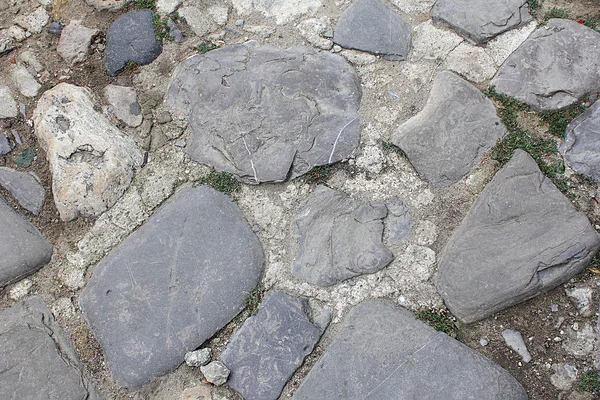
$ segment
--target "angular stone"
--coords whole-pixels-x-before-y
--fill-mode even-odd
[[[220,361],[214,361],[205,366],[201,366],[200,369],[205,378],[208,382],[213,384],[217,386],[223,385],[227,380],[230,373],[229,369]]]
[[[576,172],[594,179],[600,182],[600,101],[596,101],[593,105],[569,124],[565,132],[565,140],[559,148],[569,166]]]
[[[122,70],[130,63],[134,63],[138,65],[145,65],[150,63],[159,56],[162,51],[162,42],[157,39],[152,17],[152,12],[149,10],[141,10],[126,13],[117,18],[110,26],[107,31],[106,38],[105,61],[106,72],[110,76],[114,76]]]
[[[0,119],[5,118],[15,118],[18,114],[17,104],[14,99],[10,90],[7,86],[0,85]]]
[[[118,383],[126,387],[136,387],[171,371],[181,364],[187,351],[198,347],[226,324],[245,307],[246,295],[257,285],[262,272],[264,259],[260,242],[235,204],[224,195],[206,186],[180,189],[142,225],[97,265],[88,284],[81,294],[80,302],[83,312],[103,349],[109,369]]]
[[[293,397],[295,399],[444,399],[450,400],[477,399],[528,399],[525,391],[511,375],[496,364],[443,333],[416,319],[412,313],[387,301],[371,300],[357,305],[343,321],[339,331],[323,355],[313,367]]]
[[[403,201],[398,198],[391,198],[386,204],[387,208],[389,212],[385,221],[385,235],[388,242],[393,243],[399,243],[410,236],[411,230],[411,219],[410,214]]]
[[[162,15],[167,15],[173,13],[179,6],[184,1],[182,0],[157,0],[156,3],[156,8],[158,13]]]
[[[411,48],[412,36],[412,28],[409,22],[379,0],[356,0],[342,13],[334,30],[334,42],[345,48],[354,49],[380,55],[389,60],[405,60]]]
[[[11,399],[86,400],[94,400],[98,398],[96,391],[86,377],[71,345],[63,336],[60,328],[40,297],[31,297],[0,313],[0,399]]]
[[[41,33],[44,26],[48,23],[50,16],[43,7],[38,7],[36,10],[29,14],[25,15],[21,15],[17,16],[14,20],[15,23],[25,29],[32,34]]]
[[[207,364],[211,361],[211,348],[204,348],[202,349],[191,352],[185,353],[185,361],[188,366],[194,367],[198,367],[203,366]]]
[[[382,244],[383,220],[387,214],[387,208],[382,204],[370,205],[362,204],[343,193],[323,186],[318,186],[300,206],[291,223],[291,253],[294,258],[292,265],[292,274],[313,284],[321,286],[330,286],[355,276],[367,273],[373,273],[382,269],[392,261],[394,255]]]
[[[249,318],[234,335],[220,358],[231,371],[228,385],[237,391],[247,400],[258,399],[262,400],[277,399],[286,383],[294,372],[302,363],[307,355],[311,352],[324,330],[312,323],[312,312],[308,300],[294,297],[279,291],[273,291],[264,299],[257,314]]]
[[[517,27],[532,20],[526,0],[472,0],[468,1],[460,0],[437,0],[431,11],[431,15],[434,20],[446,23],[463,35],[477,44],[481,44],[504,32]]]
[[[455,316],[466,323],[477,321],[493,313],[541,294],[570,279],[588,265],[600,246],[600,238],[584,214],[577,211],[572,204],[540,171],[535,161],[524,151],[516,150],[514,156],[495,176],[482,192],[450,239],[441,254],[438,266],[437,287],[447,306]]]
[[[497,69],[493,59],[484,48],[470,44],[466,41],[461,43],[451,52],[443,63],[443,67],[452,71],[475,83],[481,83],[493,77]]]
[[[4,155],[7,154],[12,151],[12,148],[7,136],[3,133],[0,133],[0,155]]]
[[[176,68],[165,101],[174,111],[180,110],[190,117],[191,136],[186,150],[194,160],[237,175],[246,182],[281,181],[299,176],[316,166],[334,163],[350,156],[357,147],[360,133],[360,122],[358,113],[361,91],[356,72],[340,56],[303,47],[284,50],[269,46],[232,45],[188,58]]]
[[[513,53],[507,58],[490,84],[496,87],[497,91],[524,101],[537,111],[557,110],[573,104],[584,95],[600,91],[600,33],[574,21],[563,19],[552,19],[544,26],[539,28]]]
[[[92,38],[92,37],[98,33],[97,29],[88,28],[82,25],[82,21],[78,20],[72,20],[62,31],[59,42],[57,47],[57,51],[64,60],[72,65],[76,63],[85,61],[88,57],[88,53]]]
[[[128,87],[109,84],[104,89],[104,95],[112,108],[112,111],[116,117],[130,127],[136,127],[141,125],[143,119],[140,106],[137,100],[135,89]]]
[[[44,203],[45,197],[45,191],[38,178],[31,173],[18,171],[7,167],[0,167],[0,185],[10,193],[19,203],[22,207],[37,215]]]
[[[96,111],[91,90],[62,82],[42,95],[33,114],[36,135],[42,147],[46,152],[53,178],[52,185],[54,200],[62,220],[69,221],[81,216],[88,217],[97,216],[112,206],[121,196],[130,184],[135,170],[141,166],[143,159],[141,152],[131,137],[127,136],[110,123],[104,115]]]
[[[419,174],[435,187],[448,186],[462,179],[490,148],[506,133],[506,129],[497,116],[492,102],[475,87],[455,74],[444,70],[436,76],[426,104],[421,112],[400,126],[392,136],[391,141],[404,151]]]
[[[0,197],[0,255],[0,288],[34,273],[50,261],[53,251],[52,246],[32,224],[23,216],[14,210]]]
[[[19,91],[23,96],[28,97],[35,97],[38,93],[41,86],[34,77],[30,74],[25,66],[20,63],[12,67],[11,72],[13,80]]]
[[[513,330],[507,329],[502,332],[503,338],[506,344],[520,355],[525,363],[530,362],[532,358],[527,348],[522,336],[520,332]]]

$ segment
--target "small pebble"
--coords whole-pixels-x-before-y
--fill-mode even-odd
[[[235,21],[235,26],[239,26],[237,27],[244,25],[244,21],[243,19],[239,19]]]
[[[558,310],[558,305],[554,304],[552,304],[551,307],[551,311],[553,312],[557,312]]]
[[[487,346],[489,342],[485,338],[481,338],[480,341],[480,345],[483,346]]]
[[[189,352],[185,354],[185,361],[188,366],[195,367],[199,367],[207,365],[211,359],[211,348],[205,348],[201,349],[195,351]]]
[[[64,27],[65,26],[61,23],[57,22],[52,22],[52,23],[48,25],[47,29],[49,33],[59,36],[61,35],[62,30]]]
[[[226,366],[220,361],[213,361],[207,365],[200,367],[202,373],[207,381],[217,386],[224,384],[226,382],[230,372]]]

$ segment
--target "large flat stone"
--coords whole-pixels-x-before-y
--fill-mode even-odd
[[[17,281],[35,272],[50,261],[52,254],[52,246],[32,224],[26,218],[15,211],[0,196],[0,255],[0,287]]]
[[[357,305],[343,321],[339,331],[320,359],[313,367],[295,394],[293,399],[373,399],[403,399],[407,400],[428,399],[462,400],[467,399],[527,399],[526,393],[516,380],[496,364],[443,333],[437,331],[415,318],[412,313],[389,302],[380,300],[370,300]]]
[[[343,280],[363,274],[376,272],[388,265],[393,259],[392,253],[382,244],[383,220],[387,215],[387,207],[383,204],[362,204],[343,193],[324,186],[318,186],[300,206],[291,222],[291,253],[294,258],[292,265],[292,274],[313,284],[321,286],[331,286]]]
[[[186,150],[194,160],[234,174],[249,183],[284,180],[302,175],[313,167],[337,162],[350,156],[357,147],[360,133],[360,122],[358,113],[361,91],[356,72],[339,56],[302,47],[284,50],[270,46],[232,45],[188,58],[176,68],[165,101],[174,111],[179,110],[189,116],[191,135]]]
[[[584,214],[577,211],[569,200],[540,171],[535,161],[525,151],[517,150],[512,158],[495,176],[482,192],[450,239],[441,254],[438,266],[437,287],[447,306],[455,316],[466,323],[477,321],[493,313],[541,294],[568,280],[586,267],[600,247],[600,238]]]
[[[421,112],[400,126],[392,136],[392,142],[404,151],[419,174],[435,187],[448,186],[462,179],[490,148],[506,133],[506,129],[497,116],[492,102],[475,87],[452,72],[443,71],[436,76],[427,103]]]
[[[275,291],[267,295],[260,306],[258,313],[248,319],[232,338],[220,358],[230,370],[228,385],[237,391],[247,400],[264,400],[277,399],[287,381],[311,351],[323,332],[324,327],[320,327],[314,324],[312,319],[313,313],[307,299],[298,298],[279,291]]]
[[[550,19],[546,25],[535,30],[520,47],[507,58],[491,82],[498,92],[509,95],[525,102],[537,111],[543,111],[561,109],[574,103],[583,96],[600,90],[600,33],[574,21],[563,19]]]
[[[61,330],[40,297],[32,297],[16,304],[12,307],[0,312],[0,399],[55,400],[94,400],[98,398],[95,390],[86,377],[71,345],[63,336]]]
[[[45,201],[45,191],[39,180],[39,178],[32,173],[19,171],[6,167],[0,167],[0,186],[7,190],[19,203],[22,207],[35,214],[38,214]]]
[[[92,277],[80,296],[80,305],[104,352],[109,369],[120,386],[137,387],[156,377],[170,372],[183,362],[186,352],[196,349],[226,324],[245,307],[245,299],[251,289],[257,285],[263,268],[263,253],[260,243],[236,205],[224,195],[206,186],[180,189],[143,224],[95,267]]]

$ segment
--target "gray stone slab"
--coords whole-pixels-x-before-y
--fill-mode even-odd
[[[156,377],[170,372],[183,362],[186,352],[197,348],[226,324],[245,307],[245,299],[251,289],[258,284],[263,268],[264,257],[260,243],[238,208],[228,197],[206,186],[182,188],[157,210],[150,218],[97,265],[89,282],[80,297],[80,306],[104,352],[109,369],[120,386],[137,387]]]
[[[298,400],[309,399],[369,399],[373,400],[386,399],[426,400],[435,399],[453,400],[476,399],[528,399],[525,391],[511,375],[496,364],[457,341],[416,319],[412,313],[387,301],[370,299],[356,306],[343,321],[339,331],[323,355],[313,367],[293,397]]]
[[[86,377],[71,345],[63,336],[61,330],[40,297],[32,297],[16,304],[12,307],[0,312],[0,398],[5,399],[52,400],[94,400],[98,398],[95,390]]]
[[[482,44],[502,33],[517,27],[532,20],[526,0],[437,0],[431,9],[431,15],[434,21],[442,22],[448,24],[459,33],[477,44]]]
[[[600,182],[600,101],[596,101],[591,107],[582,114],[573,120],[567,127],[565,133],[565,140],[559,148],[569,166],[576,172],[594,179]]]
[[[436,76],[426,104],[422,111],[399,127],[392,136],[391,141],[404,151],[419,174],[435,187],[448,186],[462,179],[490,148],[507,132],[497,115],[495,108],[490,100],[481,94],[477,88],[450,71],[442,71]]]
[[[260,306],[257,314],[249,318],[234,335],[220,358],[230,370],[228,385],[237,391],[247,400],[274,400],[278,398],[285,384],[304,359],[310,353],[324,330],[312,323],[312,312],[307,299],[298,298],[279,291],[274,291],[267,295]]]
[[[32,224],[22,215],[13,210],[1,197],[0,199],[0,255],[0,287],[17,281],[35,272],[50,261],[52,254],[52,246]]]
[[[410,236],[411,230],[411,215],[401,199],[397,198],[393,198],[386,202],[386,206],[388,210],[388,214],[385,220],[385,237],[389,243],[399,243]]]
[[[341,56],[302,47],[285,50],[270,46],[253,46],[249,44],[228,46],[186,59],[175,69],[165,102],[175,111],[179,110],[189,117],[191,136],[186,150],[194,160],[234,174],[249,183],[286,180],[302,175],[314,166],[331,164],[349,157],[357,147],[360,133],[360,120],[357,112],[361,95],[360,83],[354,70]]]
[[[552,19],[544,26],[539,28],[514,52],[506,60],[490,83],[500,93],[509,95],[525,102],[537,111],[543,111],[560,109],[571,105],[584,95],[600,91],[600,33],[574,21],[563,19]]]
[[[292,275],[319,286],[330,286],[352,277],[381,270],[392,261],[394,255],[382,244],[383,220],[388,213],[384,204],[362,204],[343,193],[324,186],[319,186],[302,202],[291,223],[291,253],[294,258],[292,265]]]
[[[342,13],[334,30],[334,42],[341,46],[346,48],[359,50],[383,56],[384,59],[393,60],[405,60],[411,48],[412,40],[412,27],[410,23],[388,6],[378,0],[356,0]]]
[[[600,247],[600,238],[584,214],[576,210],[573,205],[540,171],[535,161],[525,151],[517,150],[512,158],[495,176],[482,192],[450,239],[441,254],[438,266],[437,287],[447,306],[455,316],[466,323],[477,321],[493,313],[541,294],[568,280],[586,267]]]
[[[10,90],[10,88],[4,85],[0,85],[0,119],[7,118],[12,118],[17,117],[18,113],[17,104]]]
[[[38,178],[31,173],[18,171],[7,167],[0,167],[0,185],[10,193],[19,203],[22,207],[35,214],[38,214],[45,201],[45,191]]]
[[[7,137],[4,133],[0,132],[0,155],[4,155],[10,153],[12,149],[12,148]]]
[[[141,10],[126,13],[117,18],[109,27],[106,34],[105,63],[106,71],[109,76],[114,76],[126,67],[130,62],[140,65],[145,65],[150,63],[159,56],[162,51],[162,42],[157,40],[155,30],[152,19],[152,12],[149,10]]]

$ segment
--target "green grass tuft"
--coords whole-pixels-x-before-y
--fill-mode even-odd
[[[155,30],[156,38],[161,41],[165,39],[171,39],[170,33],[170,29],[167,24],[168,19],[167,17],[161,18],[159,14],[153,12],[152,19]]]
[[[536,17],[541,6],[540,2],[537,0],[527,0],[527,3],[529,7],[530,13],[534,18]]]
[[[597,370],[590,370],[581,376],[580,380],[577,384],[577,390],[581,392],[584,391],[594,393],[600,392],[600,376]]]
[[[431,326],[438,331],[444,332],[451,337],[457,339],[459,336],[459,325],[451,315],[448,311],[444,310],[426,309],[420,311],[416,314],[416,318],[422,321],[426,322]]]
[[[584,26],[598,31],[599,30],[600,20],[600,14],[596,14],[598,15],[590,16],[586,17],[584,21]]]
[[[203,54],[207,53],[207,52],[218,48],[219,47],[215,44],[211,42],[204,41],[195,47],[198,54]]]
[[[550,11],[546,12],[545,17],[544,15],[544,20],[547,21],[550,19],[555,18],[567,19],[569,18],[568,11],[562,8],[557,7],[553,7]]]
[[[549,133],[559,138],[564,138],[565,131],[569,123],[575,118],[584,112],[587,108],[583,102],[579,102],[563,110],[543,112],[540,116],[542,121],[547,122],[549,127],[548,129]]]
[[[303,176],[304,181],[309,184],[312,185],[325,184],[328,179],[333,175],[334,170],[332,165],[325,165],[319,166],[313,168]]]
[[[216,190],[231,196],[234,193],[238,193],[241,189],[241,183],[230,174],[226,172],[218,172],[213,169],[209,174],[205,176],[198,180],[197,184],[203,185],[207,185],[211,187]]]
[[[252,289],[249,293],[246,298],[246,307],[251,315],[255,315],[258,311],[258,308],[264,296],[265,289],[258,287]]]
[[[156,0],[131,0],[126,3],[127,6],[132,6],[136,9],[138,10],[145,9],[149,9],[153,11],[157,10],[156,9]]]

